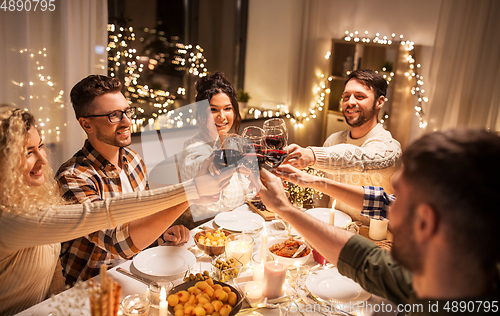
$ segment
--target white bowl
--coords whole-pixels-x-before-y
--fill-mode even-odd
[[[267,252],[273,257],[273,261],[277,259],[279,263],[283,264],[286,268],[287,267],[292,265],[298,267],[303,265],[309,261],[312,256],[312,248],[308,245],[306,244],[308,249],[310,250],[309,254],[303,257],[297,258],[290,258],[277,255],[271,252],[269,249],[272,245],[279,243],[281,243],[289,239],[290,238],[276,238],[269,241],[268,240],[267,248]],[[300,243],[304,243],[304,241],[297,241]]]

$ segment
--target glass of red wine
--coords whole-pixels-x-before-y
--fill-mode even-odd
[[[262,166],[264,162],[264,158],[262,142],[265,134],[264,130],[256,126],[248,126],[243,130],[242,136],[246,141],[244,144],[242,152],[244,156],[243,162],[246,167],[252,171],[258,171]]]
[[[245,161],[243,161],[243,152],[244,148],[245,140],[242,136],[235,134],[226,134],[224,135],[219,135],[215,143],[213,148],[213,152],[214,158],[212,162],[213,166],[219,171],[223,171],[225,168],[232,167],[236,168]],[[211,208],[221,209],[224,205],[224,198],[223,191],[221,191],[218,202]]]
[[[288,137],[285,124],[283,120],[274,118],[276,119],[271,119],[264,122],[264,136],[263,140],[264,146],[264,155],[266,164],[272,168],[276,168],[284,161],[288,154],[286,150]]]

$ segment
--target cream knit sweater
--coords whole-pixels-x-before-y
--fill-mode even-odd
[[[311,167],[326,172],[330,178],[343,183],[365,186],[381,186],[389,194],[393,193],[391,178],[396,169],[396,164],[402,152],[399,142],[392,138],[391,132],[385,130],[381,124],[377,124],[369,133],[358,139],[354,139],[350,137],[350,129],[332,134],[325,142],[322,147],[310,147],[313,151],[316,157],[316,163]],[[355,220],[360,220],[366,224],[369,220],[368,218],[360,216],[361,210],[357,210],[337,201],[336,208],[345,211]]]
[[[98,230],[115,227],[120,224],[144,217],[186,201],[186,195],[191,199],[198,198],[196,187],[192,180],[181,184],[145,191],[131,193],[114,197],[101,202],[79,204],[53,207],[48,207],[29,214],[5,213],[0,213],[0,315],[12,315],[40,302],[46,298],[58,259],[60,247],[59,242],[76,238]]]

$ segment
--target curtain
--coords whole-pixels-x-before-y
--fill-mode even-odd
[[[484,128],[494,131],[500,131],[500,40],[500,1],[492,0],[471,1],[467,0],[443,0],[432,58],[430,79],[425,81],[432,84],[433,90],[430,95],[426,117],[428,124],[426,128],[426,132],[441,130],[457,127],[467,127]]]
[[[52,155],[50,164],[56,169],[82,147],[85,136],[77,122],[70,101],[69,93],[74,84],[89,74],[106,74],[107,56],[107,0],[72,0],[55,2],[55,10],[51,11],[31,8],[31,10],[16,11],[0,10],[0,50],[0,102],[12,104],[18,107],[29,109],[35,116],[42,131],[42,137]]]

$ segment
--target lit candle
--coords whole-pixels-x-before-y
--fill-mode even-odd
[[[332,207],[330,210],[329,220],[329,224],[333,226],[335,225],[335,210],[336,200],[334,200]]]
[[[286,270],[285,266],[277,261],[273,262],[267,262],[264,266],[264,281],[263,296],[271,299],[277,298],[283,296],[283,287],[285,282]]]
[[[264,224],[262,235],[261,244],[260,261],[265,263],[266,262],[267,254],[267,244],[268,234],[266,226]]]
[[[258,299],[262,297],[263,287],[263,286],[262,282],[256,281],[250,281],[245,284],[245,289],[244,289],[246,294],[249,299]]]
[[[168,303],[166,300],[166,291],[164,286],[162,286],[160,294],[159,314],[159,316],[167,316],[168,307]]]
[[[378,220],[374,219],[370,219],[369,233],[369,237],[374,240],[382,240],[386,238],[387,234],[387,230],[388,222],[386,221]]]
[[[261,263],[254,264],[252,268],[253,272],[253,280],[262,282],[264,277],[264,261],[262,258]]]

